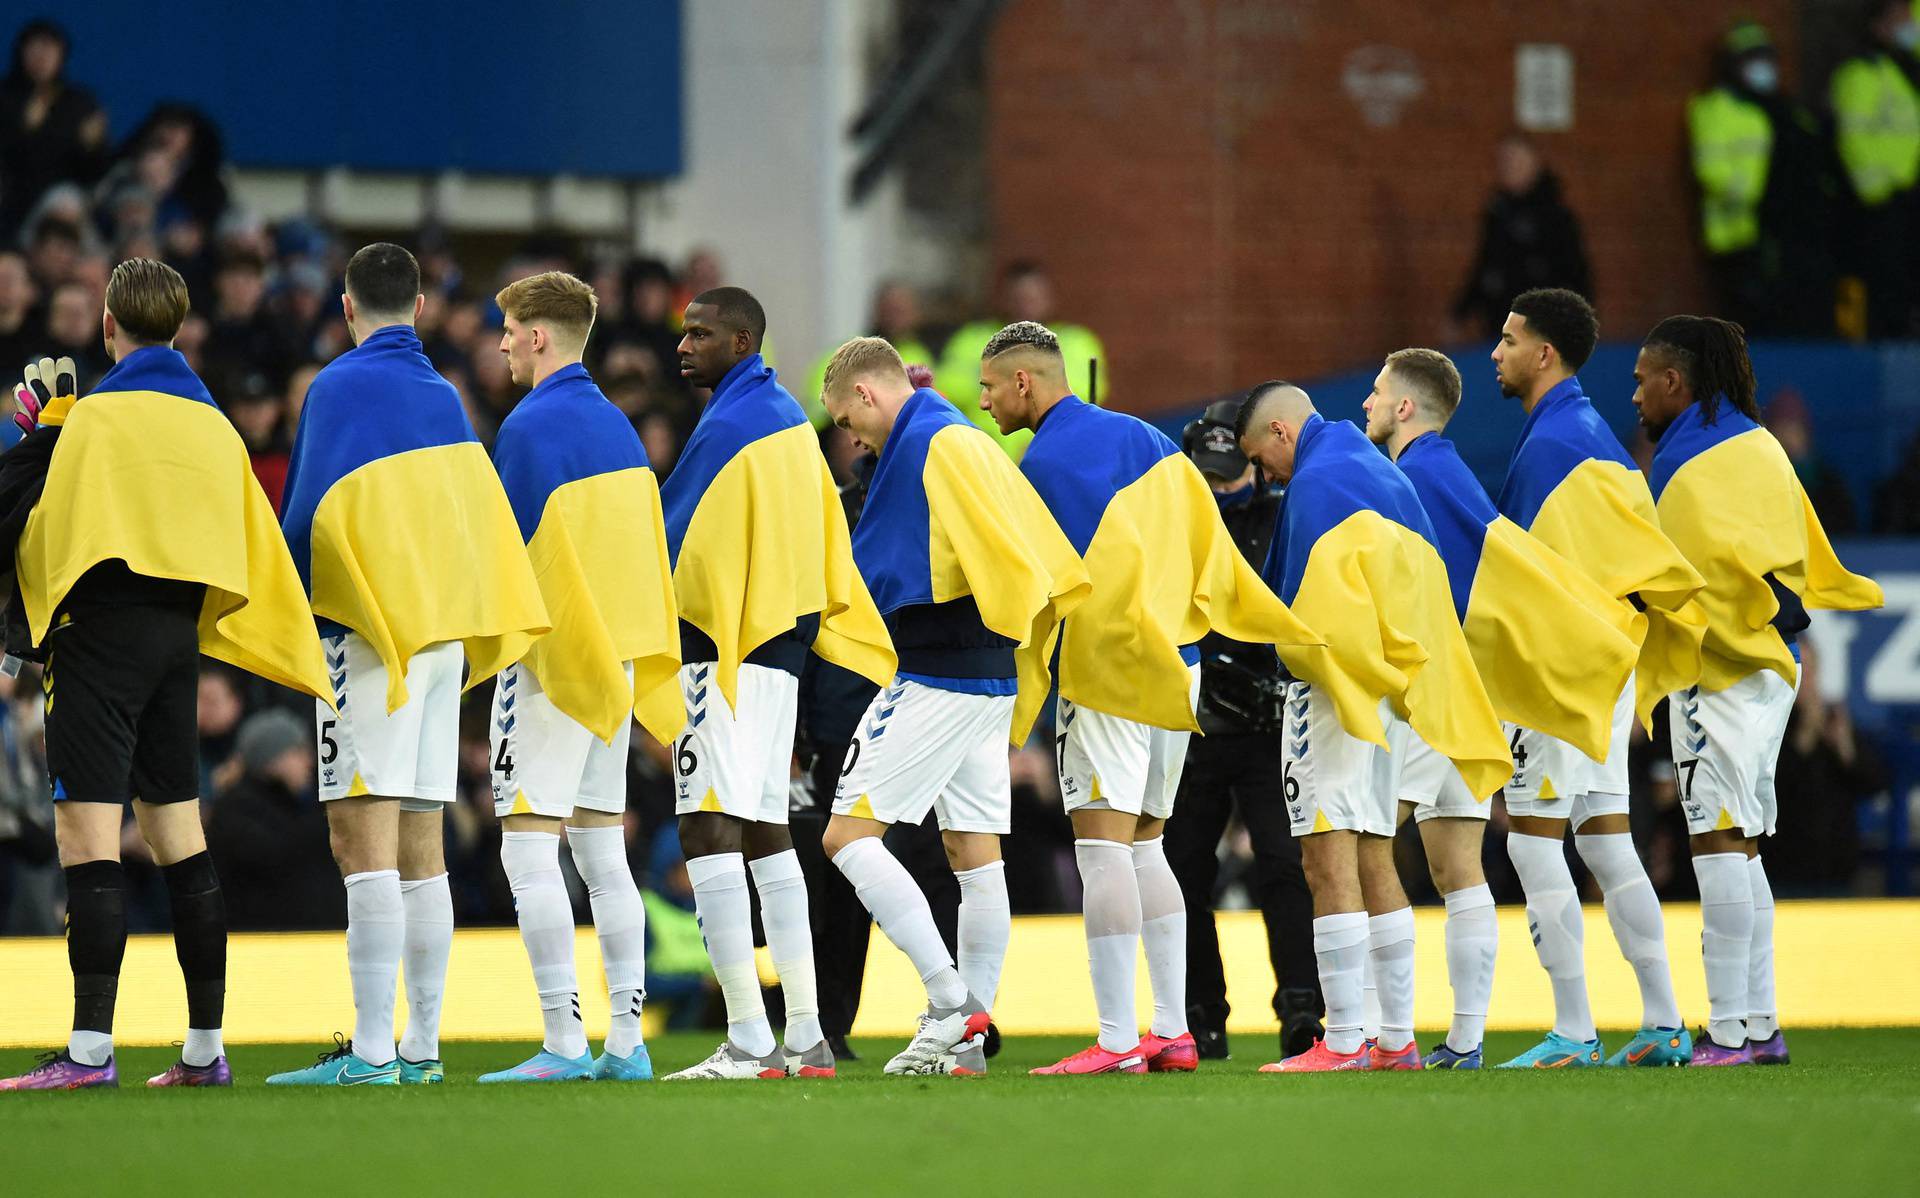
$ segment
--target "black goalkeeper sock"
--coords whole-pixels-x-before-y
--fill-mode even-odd
[[[206,851],[162,868],[170,900],[176,953],[185,982],[190,1028],[210,1030],[222,1028],[226,974],[227,924],[223,895],[210,855]]]
[[[118,982],[126,945],[125,872],[118,860],[95,860],[64,868],[68,892],[67,936],[69,959],[74,981],[74,1030],[111,1034]]]

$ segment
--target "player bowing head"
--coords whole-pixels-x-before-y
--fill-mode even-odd
[[[1283,749],[1284,797],[1314,901],[1316,954],[1327,1011],[1326,1037],[1308,1051],[1263,1068],[1277,1072],[1420,1068],[1421,1058],[1413,1039],[1413,917],[1391,861],[1400,803],[1418,793],[1407,771],[1415,738],[1433,747],[1435,777],[1458,776],[1457,804],[1470,812],[1511,773],[1501,733],[1454,614],[1436,534],[1409,481],[1391,466],[1350,421],[1323,419],[1303,389],[1275,381],[1251,389],[1236,420],[1242,448],[1268,475],[1289,485],[1262,576],[1326,642],[1331,663],[1313,671],[1294,670]],[[1369,961],[1379,982],[1381,1026],[1370,1044],[1364,1030],[1361,976]]]
[[[875,696],[851,744],[822,845],[890,939],[912,960],[927,989],[928,1006],[914,1040],[885,1067],[892,1074],[981,1073],[986,1067],[981,1045],[1011,929],[999,841],[1011,828],[1009,745],[1025,743],[1032,719],[1016,725],[1017,697],[1024,689],[1033,712],[1051,683],[1045,653],[1061,619],[1089,590],[1081,561],[1027,480],[990,437],[933,390],[913,387],[900,356],[886,340],[863,336],[841,345],[826,368],[822,402],[831,418],[879,456],[853,540],[854,560],[888,627],[900,663],[894,678]],[[880,839],[893,823],[917,824],[933,809],[962,893],[956,963],[941,940],[924,894]]]
[[[1254,386],[1236,417],[1236,435],[1243,453],[1268,479],[1284,485],[1292,480],[1300,434],[1306,421],[1317,413],[1305,390],[1284,381],[1271,380]]]
[[[1034,428],[1051,404],[1069,393],[1065,366],[1056,336],[1044,326],[1027,320],[1008,325],[990,339],[983,350],[979,371],[980,406],[992,417],[1003,436],[1015,430]]]
[[[1240,641],[1274,644],[1290,668],[1305,669],[1324,642],[1275,599],[1240,556],[1203,474],[1166,435],[1132,416],[1086,404],[1069,389],[1056,336],[1043,325],[1027,321],[1008,325],[986,342],[980,365],[982,402],[1003,431],[1034,430],[1020,466],[1086,564],[1092,593],[1064,622],[1059,659],[1058,763],[1065,805],[1074,826],[1099,1030],[1096,1044],[1038,1072],[1059,1075],[1194,1069],[1198,1054],[1186,1012],[1186,922],[1184,899],[1166,857],[1162,833],[1178,791],[1200,683],[1198,642],[1212,629]],[[1155,1010],[1147,1037],[1140,1037],[1134,1010],[1134,963],[1144,941]]]

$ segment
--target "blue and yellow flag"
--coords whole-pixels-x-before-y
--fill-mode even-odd
[[[1384,746],[1386,742],[1378,708],[1383,697],[1436,752],[1452,760],[1474,796],[1485,799],[1513,772],[1504,734],[1476,669],[1454,608],[1448,573],[1436,545],[1433,529],[1410,483],[1350,421],[1328,421],[1315,414],[1301,426],[1294,467],[1262,575],[1286,603],[1325,637],[1336,668],[1296,675],[1325,690],[1348,734]]]
[[[1001,448],[937,392],[921,388],[904,405],[878,458],[861,518],[853,533],[853,555],[882,615],[913,605],[943,603],[971,595],[987,629],[1027,650],[1052,643],[1059,622],[1085,599],[1090,590],[1086,569],[1035,490]],[[1012,742],[1023,744],[1052,681],[1045,652],[1016,653],[1023,701],[1015,708],[1030,715],[1026,724],[1012,727]]]
[[[72,586],[94,565],[117,558],[136,574],[203,584],[207,591],[198,626],[202,652],[285,686],[332,701],[320,642],[270,504],[252,471],[245,445],[181,355],[169,347],[152,346],[129,353],[81,401],[49,404],[40,422],[60,428],[42,494],[15,549],[17,576],[33,642],[38,645]]]
[[[730,706],[737,701],[738,668],[752,650],[795,627],[801,617],[818,613],[821,622],[811,650],[821,658],[885,686],[893,677],[897,662],[886,627],[854,563],[844,510],[816,437],[802,410],[757,353],[734,366],[714,391],[662,490],[666,534],[680,616],[715,642],[719,685]]]
[[[657,481],[634,426],[606,399],[581,364],[563,367],[537,385],[508,415],[496,439],[494,458],[554,628],[534,644],[523,660],[558,709],[608,743],[632,715],[658,740],[668,743],[684,726],[685,707],[671,685],[680,664],[678,621]]]
[[[1699,681],[1705,614],[1695,599],[1705,582],[1661,528],[1646,480],[1584,394],[1576,378],[1568,378],[1544,395],[1524,422],[1497,505],[1500,512],[1580,568],[1592,580],[1629,608],[1639,653],[1636,671],[1636,704],[1641,720],[1649,726],[1653,707],[1668,694]]]
[[[1495,712],[1501,719],[1566,740],[1594,759],[1604,759],[1610,746],[1613,703],[1633,673],[1638,654],[1629,611],[1569,562],[1501,515],[1451,443],[1436,433],[1426,433],[1405,445],[1397,461],[1430,519],[1468,647]]]
[[[1781,604],[1771,580],[1796,595],[1807,608],[1860,611],[1884,605],[1883,591],[1873,580],[1848,572],[1838,560],[1784,450],[1769,432],[1723,401],[1710,425],[1698,404],[1691,405],[1660,437],[1649,478],[1662,528],[1706,580],[1697,602],[1707,615],[1700,685],[1710,691],[1722,690],[1760,669],[1772,669],[1789,682],[1797,681],[1798,663],[1773,623]]]
[[[388,710],[397,710],[406,701],[405,666],[419,650],[437,642],[463,643],[469,689],[520,659],[550,624],[513,512],[486,452],[473,433],[456,390],[433,370],[412,327],[387,325],[324,368],[308,388],[286,483],[282,527],[311,600],[311,615],[364,637],[388,670]]]
[[[1326,643],[1272,594],[1240,554],[1199,471],[1165,435],[1131,415],[1099,408],[1068,395],[1046,414],[1019,465],[1085,564],[1092,591],[1062,624],[1058,671],[1059,693],[1076,704],[1148,725],[1175,730],[1199,730],[1191,704],[1188,648],[1213,630],[1238,641],[1273,644],[1288,666],[1312,669],[1309,661]],[[1014,725],[1029,727],[1045,697],[1025,684],[1053,653],[1048,645],[1030,645],[1020,653],[1022,683]]]

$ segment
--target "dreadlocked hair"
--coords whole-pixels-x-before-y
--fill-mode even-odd
[[[1720,400],[1724,397],[1740,413],[1757,422],[1761,419],[1756,399],[1757,388],[1744,330],[1740,324],[1713,317],[1679,315],[1662,320],[1648,335],[1642,346],[1657,348],[1671,356],[1701,408],[1705,424],[1716,423]]]

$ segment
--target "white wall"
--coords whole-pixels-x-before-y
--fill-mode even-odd
[[[867,49],[877,23],[888,18],[884,0],[693,0],[684,7],[685,173],[647,199],[642,214],[642,243],[677,263],[696,247],[708,246],[719,254],[727,282],[749,288],[765,305],[778,364],[790,383],[799,381],[819,353],[864,330],[873,285],[887,272],[900,223],[897,188],[879,187],[858,210],[849,210],[844,197],[854,158],[845,132],[868,87]]]

